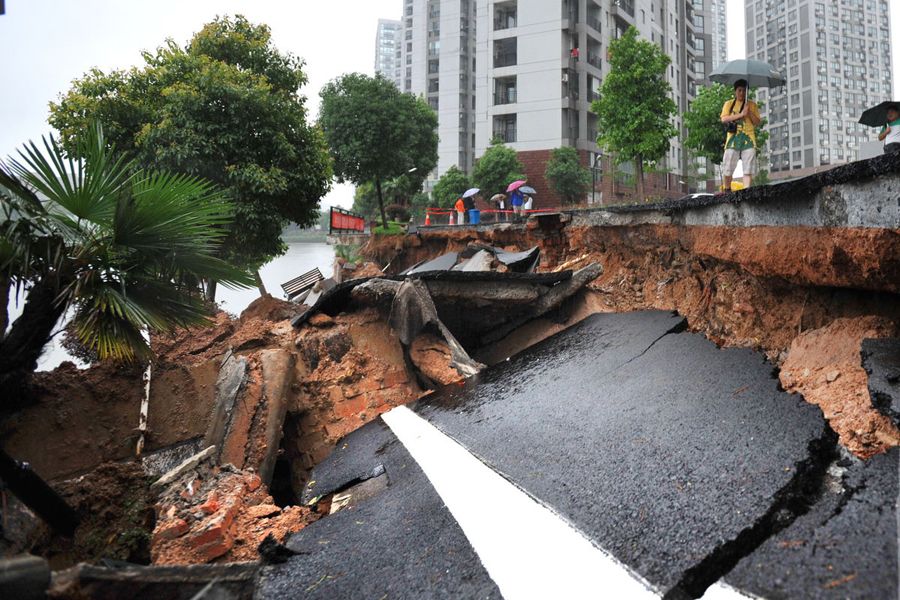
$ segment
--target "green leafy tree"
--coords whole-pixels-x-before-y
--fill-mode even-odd
[[[733,89],[722,84],[714,83],[709,86],[701,88],[683,118],[688,133],[684,140],[685,147],[693,151],[695,155],[706,159],[715,165],[721,165],[723,158],[726,133],[721,121],[721,113],[723,106],[733,98]],[[769,134],[765,127],[767,121],[764,119],[755,129],[760,162],[762,163]],[[755,181],[758,185],[766,182],[766,172],[761,170]],[[756,95],[755,90],[751,89],[748,97],[755,100]]]
[[[683,143],[686,147],[694,151],[695,155],[706,159],[716,165],[720,165],[723,158],[724,146],[726,139],[726,132],[721,122],[720,117],[723,105],[733,96],[732,91],[729,87],[718,83],[714,83],[709,86],[700,88],[695,99],[691,103],[689,110],[683,116],[684,123],[688,133]]]
[[[60,132],[65,149],[74,150],[77,137],[93,119],[103,123],[108,140],[144,168],[163,168],[173,172],[202,177],[220,186],[234,202],[236,227],[231,227],[220,251],[230,262],[255,268],[286,250],[279,236],[288,220],[305,227],[317,222],[319,200],[331,188],[331,166],[322,131],[308,124],[305,98],[298,92],[307,81],[300,58],[281,53],[273,46],[269,28],[239,17],[219,18],[208,24],[183,48],[171,40],[154,52],[144,52],[144,65],[129,70],[106,73],[95,69],[73,83],[71,90],[50,106],[50,124]]]
[[[525,179],[524,167],[518,159],[516,151],[495,139],[491,145],[477,161],[473,170],[472,179],[474,186],[481,189],[483,197],[490,197],[496,193],[504,193],[511,182],[518,180]]]
[[[128,361],[151,353],[141,333],[145,330],[164,331],[207,321],[208,309],[200,294],[199,281],[214,279],[233,286],[249,286],[254,280],[247,272],[233,267],[216,257],[234,215],[231,201],[211,184],[195,177],[144,171],[110,150],[99,126],[93,126],[77,142],[78,160],[71,159],[52,136],[41,149],[33,143],[20,150],[20,157],[0,166],[0,266],[7,285],[28,291],[22,312],[5,335],[0,331],[0,395],[5,402],[21,395],[26,381],[61,316],[73,309],[72,329],[83,346],[101,359],[110,358]]]
[[[452,208],[459,197],[468,189],[472,187],[471,181],[467,175],[455,165],[449,168],[436,182],[432,191],[434,206],[441,208]]]
[[[380,75],[372,77],[353,72],[330,82],[319,92],[322,100],[319,119],[330,149],[336,175],[340,181],[351,181],[359,186],[367,182],[373,182],[383,227],[388,227],[385,209],[385,183],[413,172],[423,177],[437,165],[437,116],[425,101],[410,94],[401,93],[392,82]]]
[[[671,122],[677,108],[671,97],[671,89],[664,76],[671,60],[656,44],[638,38],[637,29],[632,26],[619,38],[610,42],[609,53],[610,72],[604,79],[599,92],[599,98],[592,103],[592,111],[597,114],[598,144],[615,155],[617,161],[634,161],[637,193],[640,200],[644,199],[643,167],[646,162],[662,160],[670,148],[670,139],[678,133]]]
[[[562,198],[564,203],[575,204],[584,199],[591,185],[591,175],[589,170],[581,164],[577,150],[572,147],[563,147],[552,150],[545,172],[545,177],[557,194]]]
[[[368,220],[372,220],[376,219],[379,213],[379,208],[377,194],[374,183],[370,182],[364,182],[357,186],[354,193],[354,201],[351,210],[363,216]]]

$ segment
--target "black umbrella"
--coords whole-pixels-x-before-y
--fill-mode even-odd
[[[900,102],[892,101],[885,101],[874,107],[868,109],[863,112],[858,122],[871,127],[877,127],[884,126],[887,122],[887,112],[890,107],[896,109],[900,106]]]

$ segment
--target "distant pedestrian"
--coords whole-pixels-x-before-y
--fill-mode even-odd
[[[470,210],[474,210],[476,207],[474,196],[467,196],[469,197],[463,198],[464,208],[467,212]]]
[[[884,153],[900,152],[900,107],[894,105],[887,108],[887,123],[882,129],[878,137],[879,141],[884,141]]]
[[[457,213],[457,225],[462,225],[465,223],[464,216],[466,208],[464,202],[462,198],[458,198],[455,204],[455,209]]]
[[[503,194],[499,194],[495,196],[497,205],[498,215],[498,222],[502,217],[502,220],[507,221],[508,217],[506,213],[506,196]]]
[[[757,160],[755,127],[762,123],[757,104],[748,98],[747,80],[740,79],[734,83],[734,97],[723,105],[720,118],[727,134],[722,165],[725,191],[730,191],[733,174],[740,159],[743,170],[743,188],[749,188],[753,177],[757,172]]]
[[[515,217],[522,215],[522,209],[524,202],[523,194],[517,189],[510,193],[510,202]]]
[[[525,201],[523,206],[523,210],[527,212],[528,211],[532,210],[533,202],[533,197],[529,195],[525,195]]]

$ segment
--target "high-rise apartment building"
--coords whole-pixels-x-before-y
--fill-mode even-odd
[[[710,24],[709,30],[711,47],[712,65],[714,69],[721,64],[727,62],[727,32],[726,9],[726,0],[712,0],[708,1]]]
[[[769,156],[772,173],[814,168],[857,160],[860,143],[875,138],[872,129],[856,123],[860,115],[867,107],[892,98],[889,4],[886,0],[789,0],[747,0],[745,5],[747,56],[769,62],[786,76],[786,86],[760,92],[760,98],[766,101],[763,114],[769,121]]]
[[[400,66],[400,38],[402,34],[402,28],[401,21],[384,19],[379,19],[377,28],[375,54],[375,72],[383,75],[400,87],[400,77],[401,73]]]
[[[475,50],[476,38],[475,15],[475,0],[404,0],[401,45],[401,91],[424,97],[437,114],[439,140],[437,168],[429,179],[430,184],[453,165],[466,172],[471,172],[475,158]]]
[[[545,164],[551,150],[565,145],[578,148],[586,165],[593,164],[597,148],[596,118],[589,109],[609,68],[606,56],[611,42],[633,24],[644,38],[658,45],[673,59],[666,75],[679,111],[673,122],[682,131],[681,113],[686,110],[696,91],[713,67],[714,5],[718,0],[404,0],[401,43],[401,90],[423,96],[437,112],[439,121],[439,162],[433,179],[455,164],[467,173],[496,137],[518,151],[530,178],[541,192]],[[677,137],[662,165],[677,174],[686,170],[688,159]]]

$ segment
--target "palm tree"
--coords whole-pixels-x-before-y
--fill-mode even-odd
[[[31,142],[0,166],[0,283],[4,290],[28,291],[23,311],[6,334],[6,318],[0,319],[0,394],[7,403],[23,392],[25,383],[60,318],[71,308],[75,331],[83,344],[103,358],[131,361],[149,356],[150,348],[141,332],[164,330],[206,322],[209,313],[200,293],[200,282],[213,279],[233,288],[253,285],[253,277],[214,256],[232,218],[232,207],[223,194],[206,181],[187,176],[142,171],[108,147],[98,124],[85,133],[74,156],[67,156],[53,136],[43,139],[43,149]]]

